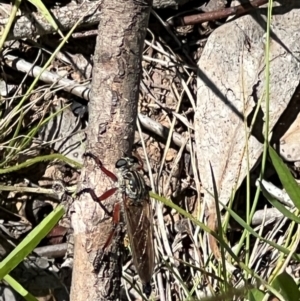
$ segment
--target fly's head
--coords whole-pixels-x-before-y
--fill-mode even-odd
[[[140,166],[138,158],[134,157],[136,156],[132,156],[130,157],[124,157],[120,159],[116,162],[116,167],[121,173],[130,171],[134,170],[139,169]]]
[[[119,172],[119,187],[126,196],[136,202],[141,200],[145,197],[146,187],[145,182],[142,176],[138,171],[140,168],[139,160],[133,156],[131,157],[126,157],[119,159],[116,163],[116,167]]]

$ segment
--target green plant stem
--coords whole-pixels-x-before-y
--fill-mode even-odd
[[[9,16],[9,19],[4,29],[4,31],[0,37],[0,50],[2,51],[4,43],[10,31],[16,17],[17,12],[22,1],[23,0],[15,0],[14,4],[12,5],[12,9]]]
[[[27,301],[38,301],[38,299],[37,299],[32,295],[21,285],[13,278],[9,275],[7,274],[4,278],[5,281],[17,292]]]
[[[264,131],[264,144],[261,164],[260,181],[264,175],[268,152],[269,138],[269,109],[270,101],[269,97],[270,91],[270,61],[269,57],[270,51],[270,27],[271,23],[272,9],[273,1],[269,0],[268,5],[268,14],[267,27],[266,34],[267,32],[266,45],[266,49],[265,53],[266,59],[266,75],[265,94],[265,98]],[[255,212],[260,194],[260,189],[261,188],[257,187],[252,207],[249,216],[250,223]],[[248,235],[247,230],[244,230],[239,243],[238,247],[235,252],[237,254],[239,253],[242,247],[244,241],[247,235]]]
[[[284,262],[284,257],[286,256],[282,253],[281,253],[277,261],[276,267],[275,268],[269,278],[269,283],[273,283],[272,282],[276,277],[280,271],[281,268]],[[296,224],[295,222],[292,222],[287,233],[288,233],[287,238],[285,242],[285,247],[288,249],[292,249],[287,246],[289,245],[292,238],[292,234]],[[292,244],[293,246],[293,243],[296,239],[296,235],[298,234],[295,234]],[[299,212],[299,210],[297,214],[298,216]]]
[[[73,166],[78,169],[82,168],[82,164],[68,158],[60,154],[53,154],[49,155],[41,156],[31,159],[27,160],[27,161],[17,165],[4,169],[0,169],[0,175],[3,174],[5,174],[17,171],[30,166],[37,163],[45,161],[51,161],[56,159],[64,162]]]
[[[200,227],[201,229],[215,237],[224,248],[234,259],[240,266],[243,269],[250,275],[256,279],[268,289],[272,293],[281,300],[284,301],[284,297],[272,287],[263,279],[258,275],[250,269],[242,262],[236,256],[231,249],[217,233],[213,231],[208,227],[195,218],[189,213],[171,201],[152,192],[150,192],[150,197],[155,199],[175,210],[180,214],[192,221],[196,225]],[[220,202],[223,207],[227,210],[229,210],[233,218],[242,225],[244,225],[247,229],[249,231],[255,236],[284,252],[288,255],[289,251],[281,246],[278,245],[261,237],[252,229],[244,222],[240,222],[243,220],[225,205]],[[297,256],[295,253],[293,257]]]

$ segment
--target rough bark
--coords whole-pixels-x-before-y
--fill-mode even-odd
[[[132,0],[103,0],[101,7],[101,16],[95,53],[91,95],[91,100],[89,104],[89,126],[87,130],[87,150],[99,157],[107,169],[114,171],[115,161],[125,153],[130,153],[134,137],[141,68],[142,51],[151,7],[151,0],[136,1]],[[98,274],[93,273],[93,261],[98,250],[103,246],[112,228],[111,218],[106,215],[98,204],[94,202],[88,194],[83,194],[81,198],[75,201],[72,217],[75,244],[73,276],[71,294],[71,300],[119,300],[121,269],[121,262],[119,248],[122,243],[119,237],[115,237],[111,245],[106,252],[107,254]],[[92,160],[88,159],[82,171],[80,188],[87,187],[94,188],[97,195],[101,194],[113,185],[112,181],[97,168]],[[120,200],[120,195],[117,193],[102,203],[111,211],[115,202]],[[118,230],[122,230],[120,225]]]
[[[79,18],[86,16],[79,25],[78,28],[85,28],[99,23],[101,11],[98,9],[90,11],[91,7],[95,1],[88,1],[78,4],[73,1],[62,7],[49,9],[61,31],[67,31],[71,29]],[[43,16],[40,12],[24,12],[22,11],[20,16],[16,19],[13,28],[9,33],[6,41],[25,38],[31,38],[40,35],[50,34],[55,32],[55,30],[47,20]],[[187,0],[154,0],[153,7],[158,9],[160,8],[173,7],[175,8],[189,1]],[[4,4],[0,3],[0,33],[2,33],[9,20],[9,16],[12,6],[7,4],[2,8]]]
[[[73,2],[70,4],[60,8],[49,9],[61,31],[67,31],[71,29],[77,21],[79,19],[83,16],[86,16],[79,25],[79,28],[98,24],[100,17],[100,8],[96,6],[95,9],[90,10],[94,7],[94,3],[86,2],[79,5]],[[24,12],[22,11],[20,16],[15,20],[14,25],[10,31],[6,40],[7,41],[28,37],[32,38],[38,35],[42,36],[43,35],[53,33],[56,31],[52,26],[44,17],[40,12]],[[9,20],[9,14],[11,9],[10,5],[4,8],[8,12],[4,13],[0,5],[0,32],[3,32]]]

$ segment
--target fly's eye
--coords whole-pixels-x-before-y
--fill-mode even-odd
[[[119,169],[120,168],[125,167],[127,165],[127,161],[126,160],[122,158],[123,159],[119,159],[116,163],[115,167]]]

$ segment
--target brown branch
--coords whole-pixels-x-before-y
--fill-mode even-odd
[[[91,2],[85,1],[81,4],[77,4],[73,1],[62,7],[49,9],[58,26],[61,31],[69,31],[73,27],[77,20],[86,15],[86,16],[79,25],[77,29],[90,27],[99,23],[101,11],[101,7],[91,13],[89,11],[91,7]],[[17,17],[14,23],[13,28],[9,33],[6,41],[27,38],[32,38],[36,36],[41,36],[55,32],[54,28],[49,23],[40,12],[22,12],[22,15]],[[2,33],[9,20],[8,16],[3,14],[2,10],[0,8],[0,33]],[[82,37],[86,34],[75,33],[71,36],[78,37]],[[96,0],[101,4],[102,0]],[[159,1],[157,5],[159,8]]]
[[[78,27],[83,27],[89,25],[94,25],[99,23],[100,15],[101,12],[99,8],[94,11],[90,12],[91,8],[91,4],[89,2],[85,2],[80,5],[75,5],[72,1],[69,5],[56,9],[50,9],[51,13],[52,13],[55,20],[61,31],[66,31],[70,30],[77,20],[86,15]],[[43,35],[55,32],[54,28],[50,25],[48,21],[38,12],[24,12],[23,15],[17,18],[13,26],[13,30],[11,30],[8,36],[7,40],[21,39],[22,38],[29,37],[31,38],[38,35]],[[0,32],[3,32],[4,28],[8,21],[8,18],[0,15]]]
[[[213,21],[225,18],[231,16],[240,16],[249,13],[258,7],[267,3],[268,3],[268,0],[253,0],[251,2],[233,7],[221,9],[216,11],[207,12],[199,14],[187,16],[172,21],[176,23],[176,24],[185,25],[191,25],[198,24],[209,21]]]
[[[101,7],[101,16],[94,58],[94,64],[91,94],[91,99],[89,103],[89,126],[87,130],[87,150],[100,158],[108,170],[114,171],[115,161],[125,153],[130,153],[134,138],[139,88],[139,84],[141,73],[142,50],[147,28],[151,5],[145,0],[103,0]],[[102,248],[107,239],[112,227],[111,221],[98,204],[94,202],[88,194],[82,194],[79,200],[74,201],[74,210],[72,216],[72,223],[74,230],[74,260],[73,277],[71,293],[71,300],[119,300],[121,269],[120,245],[122,241],[120,237],[114,237],[112,245],[108,248],[105,262],[101,266],[98,274],[93,273],[93,267],[92,263],[96,256],[98,250]],[[111,181],[97,168],[92,160],[86,160],[81,176],[81,186],[93,188],[98,196],[112,186]],[[111,211],[115,202],[120,201],[120,195],[116,194],[103,202],[106,208]],[[122,229],[119,224],[118,229]]]

